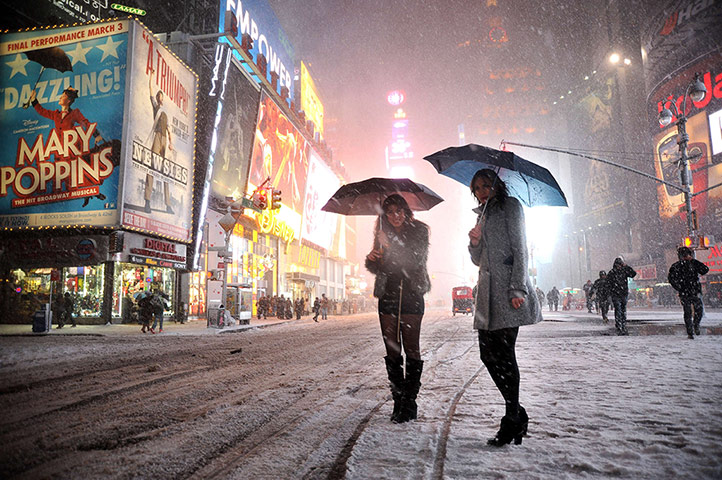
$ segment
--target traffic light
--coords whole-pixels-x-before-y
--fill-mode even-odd
[[[207,276],[208,280],[215,281],[222,281],[223,279],[223,270],[221,269],[213,269],[215,270],[210,270],[207,272]]]
[[[705,249],[709,249],[712,244],[714,244],[714,240],[713,237],[707,236],[700,236],[699,241],[700,239],[700,245],[699,243],[700,248]]]
[[[258,199],[256,203],[257,207],[262,210],[266,209],[268,205],[267,194],[266,189],[259,191],[258,195]]]
[[[691,237],[685,237],[683,241],[683,246],[691,248],[693,247],[693,238]]]
[[[280,209],[281,207],[282,192],[279,190],[275,190],[275,188],[272,192],[271,209],[274,210]]]

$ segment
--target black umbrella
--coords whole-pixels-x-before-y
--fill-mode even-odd
[[[568,206],[564,193],[548,169],[524,159],[509,151],[498,150],[483,146],[472,144],[464,146],[447,148],[423,158],[432,164],[438,172],[469,186],[474,175],[478,170],[487,168],[496,171],[498,175],[504,182],[510,195],[516,198],[529,207],[542,205],[551,206]]]
[[[399,194],[404,198],[412,211],[426,211],[444,200],[429,188],[406,178],[383,178],[375,177],[358,182],[342,185],[322,208],[324,211],[346,215],[382,215],[382,202],[390,195]],[[397,317],[397,342],[400,342],[400,329],[401,299],[403,295],[403,280],[399,286],[399,311]]]
[[[39,75],[32,90],[34,90],[43,73],[46,68],[54,69],[60,72],[72,71],[72,64],[65,51],[58,47],[49,47],[25,52],[25,54],[29,60],[39,63],[42,67]],[[23,108],[28,108],[30,102],[26,102],[23,106]]]
[[[380,215],[382,211],[381,206],[386,197],[392,194],[398,194],[404,197],[412,211],[426,211],[444,200],[441,197],[426,186],[406,178],[381,178],[376,177],[357,182],[351,183],[341,186],[322,208],[324,211],[346,215]]]

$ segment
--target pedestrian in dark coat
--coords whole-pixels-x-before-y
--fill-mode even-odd
[[[549,306],[551,312],[553,306],[554,311],[558,311],[558,307],[560,296],[560,292],[555,285],[547,294],[547,298]]]
[[[385,199],[381,206],[383,211],[376,223],[373,247],[365,262],[366,268],[375,275],[374,296],[378,298],[378,311],[386,353],[385,361],[395,408],[390,419],[394,422],[401,423],[417,418],[417,398],[423,366],[419,342],[421,324],[425,309],[423,296],[430,290],[430,281],[426,267],[429,243],[429,227],[424,223],[416,220],[407,202],[401,195],[393,194]],[[406,354],[406,371],[404,377],[402,347]]]
[[[618,335],[627,335],[628,333],[626,326],[626,311],[629,291],[628,286],[628,278],[632,278],[636,276],[637,272],[625,263],[621,257],[618,257],[614,260],[613,267],[607,274],[607,284],[614,308],[615,318],[615,327]]]
[[[585,296],[586,306],[588,310],[588,313],[593,313],[592,308],[593,303],[592,302],[592,294],[591,292],[593,284],[592,284],[591,280],[589,280],[584,284],[583,289]]]
[[[481,359],[504,399],[506,411],[496,436],[488,441],[489,445],[500,446],[513,441],[518,445],[526,433],[528,418],[526,411],[519,403],[520,375],[515,353],[515,344],[520,326],[538,323],[542,318],[539,302],[528,275],[528,254],[526,245],[524,213],[520,202],[507,194],[506,186],[493,170],[483,168],[474,175],[470,188],[480,206],[474,211],[479,214],[476,225],[469,233],[469,250],[473,264],[479,266],[474,327],[478,332]]]
[[[316,296],[312,309],[314,313],[313,320],[318,323],[318,317],[320,313],[321,303],[320,304],[320,299]]]
[[[706,275],[709,271],[709,267],[694,258],[692,250],[687,247],[682,247],[678,248],[679,261],[674,263],[669,269],[668,278],[669,282],[679,295],[680,301],[683,307],[685,325],[689,339],[693,339],[695,335],[700,335],[700,325],[704,312],[704,307],[701,296],[701,284],[699,279],[699,275]]]
[[[591,294],[595,299],[597,306],[597,311],[602,314],[603,322],[608,323],[608,313],[610,302],[606,278],[607,276],[606,271],[599,271],[599,277],[592,286],[591,290]]]

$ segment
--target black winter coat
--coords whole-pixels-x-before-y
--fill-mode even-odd
[[[590,295],[594,295],[600,301],[608,300],[609,295],[610,296],[606,278],[598,278],[593,284],[590,291]]]
[[[699,276],[708,273],[709,268],[701,262],[695,259],[688,260],[681,260],[673,264],[669,269],[668,278],[669,282],[676,291],[678,291],[680,297],[692,297],[701,293],[701,284],[699,280]]]
[[[636,277],[637,272],[628,265],[625,265],[620,268],[614,268],[608,272],[606,279],[607,286],[609,293],[612,297],[620,297],[628,295],[628,283],[626,279]]]
[[[423,295],[430,290],[430,281],[427,269],[427,262],[429,242],[429,228],[425,223],[414,220],[410,223],[404,225],[402,231],[398,233],[393,229],[385,232],[391,244],[384,250],[382,258],[374,262],[366,260],[365,265],[368,270],[376,276],[374,288],[374,297],[381,298],[388,289],[399,289],[399,280],[403,280],[403,288],[411,290]]]

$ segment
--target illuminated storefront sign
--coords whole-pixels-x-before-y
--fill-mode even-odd
[[[318,269],[320,264],[321,252],[318,251],[308,246],[304,245],[300,245],[298,259],[299,263],[304,266],[313,269]]]
[[[268,209],[267,209],[260,213],[256,213],[256,220],[259,226],[259,232],[276,236],[288,244],[297,238],[298,229],[293,227],[292,223],[283,219],[281,213]]]
[[[317,132],[323,137],[324,133],[324,107],[318,96],[314,82],[305,64],[301,61],[301,75],[300,79],[301,97],[301,108],[305,113],[305,117],[312,122]]]
[[[128,232],[124,233],[124,241],[123,252],[121,253],[122,261],[146,265],[182,269],[186,268],[186,255],[187,249],[186,245],[148,237]]]
[[[331,248],[337,224],[338,215],[320,210],[323,206],[341,185],[339,178],[332,171],[310,147],[309,149],[309,170],[308,177],[314,180],[307,182],[306,193],[303,211],[303,219],[301,229],[301,238],[327,250]]]

